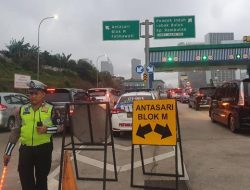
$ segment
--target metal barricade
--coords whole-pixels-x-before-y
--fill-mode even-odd
[[[109,102],[86,102],[84,103],[70,103],[66,105],[66,117],[65,121],[69,120],[70,134],[70,143],[66,144],[65,140],[66,136],[66,129],[64,129],[62,141],[62,145],[60,166],[59,183],[58,190],[61,190],[62,175],[63,161],[63,155],[65,150],[71,150],[73,153],[74,164],[75,168],[76,176],[78,180],[84,180],[103,181],[103,189],[106,189],[106,181],[118,181],[115,153],[114,143],[112,131]],[[79,169],[77,161],[77,155],[76,151],[104,151],[103,178],[93,177],[85,177],[79,175]],[[111,146],[112,152],[113,161],[114,169],[114,178],[107,178],[106,174],[107,158],[107,148]]]

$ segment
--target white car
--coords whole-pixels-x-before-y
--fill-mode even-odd
[[[133,101],[136,100],[151,100],[156,99],[156,97],[153,92],[148,92],[142,91],[144,92],[131,92],[121,95],[117,102],[117,103],[113,109],[112,108],[111,112],[112,132],[115,137],[119,137],[120,136],[120,132],[127,131],[132,131],[132,113],[133,107],[132,109]]]
[[[118,99],[119,95],[119,91],[115,89],[111,88],[90,88],[92,89],[88,89],[88,91],[87,91],[90,96],[95,98],[95,101],[100,102],[109,102],[111,108],[113,108]]]
[[[20,93],[8,92],[0,92],[0,127],[2,128],[9,129],[11,130],[14,126],[15,128],[15,120],[16,116],[18,113],[21,106],[28,103],[29,101],[28,97],[25,95]]]

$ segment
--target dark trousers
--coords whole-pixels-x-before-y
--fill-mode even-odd
[[[29,146],[21,145],[19,151],[19,161],[18,168],[20,180],[21,182],[22,190],[48,190],[47,183],[47,177],[49,173],[51,167],[52,155],[53,146],[52,143],[47,143],[37,146],[33,146],[35,147]]]

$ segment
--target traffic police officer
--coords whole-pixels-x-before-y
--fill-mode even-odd
[[[11,157],[12,150],[19,138],[20,143],[19,156],[18,170],[22,188],[22,190],[47,190],[47,177],[49,173],[51,167],[52,155],[53,144],[52,143],[52,134],[62,131],[62,121],[59,115],[54,111],[53,106],[45,102],[44,101],[46,85],[36,80],[32,80],[28,83],[29,89],[29,95],[30,103],[23,105],[20,109],[19,115],[16,118],[16,126],[11,132],[8,143],[5,150],[4,159],[4,163],[6,166]]]

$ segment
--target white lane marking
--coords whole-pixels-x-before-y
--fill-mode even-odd
[[[178,158],[178,173],[181,174],[182,174],[181,160],[180,149],[179,142],[177,145],[178,152],[177,150]],[[184,162],[183,160],[184,173],[184,177],[181,177],[180,180],[189,180],[189,177],[187,172],[186,167],[184,163]]]
[[[104,162],[94,159],[90,158],[89,157],[78,154],[77,153],[77,157],[76,157],[78,161],[80,161],[86,164],[87,164],[103,169],[104,167]],[[113,173],[114,169],[114,165],[113,164],[109,164],[107,163],[106,167],[108,171],[112,171]],[[118,165],[117,168],[119,167]]]
[[[48,183],[48,190],[54,190],[58,189],[58,183],[59,181],[53,178],[49,180]]]
[[[162,154],[152,157],[145,159],[144,160],[144,164],[147,165],[156,161],[160,161],[174,156],[174,151],[170,152],[167,153],[163,154]],[[121,170],[119,171],[123,172],[126,171],[131,170],[131,164],[128,164],[121,166]],[[141,161],[141,160],[134,162],[134,168],[137,168],[142,166]]]
[[[132,149],[132,146],[125,146],[117,144],[114,144],[115,148],[120,150],[129,151]],[[134,148],[137,149],[139,148],[139,145],[135,145]],[[148,146],[146,145],[140,145],[143,147]]]
[[[77,156],[77,160],[90,165],[103,169],[104,165],[105,164],[101,161],[84,156],[78,154]],[[152,157],[145,159],[144,160],[144,164],[147,165],[156,161],[158,161],[175,156],[174,151],[168,153],[157,155],[159,156]],[[126,164],[122,166],[117,166],[117,170],[121,172],[122,172],[126,171],[131,170],[131,164]],[[108,171],[110,171],[114,172],[114,165],[112,164],[107,164],[106,168],[107,168]],[[134,162],[134,168],[142,167],[141,166],[141,160]]]
[[[60,170],[60,165],[53,170],[55,171],[53,171],[49,174],[48,179],[52,179],[53,178],[57,175],[59,174]]]
[[[77,160],[90,165],[103,169],[104,165],[105,164],[101,161],[84,156],[79,154],[80,152],[81,151],[77,151]],[[175,152],[171,150],[171,152],[166,153],[145,159],[144,160],[144,164],[147,165],[153,162],[158,161],[159,161],[175,156]],[[55,170],[50,173],[48,177],[49,181],[48,182],[48,186],[49,190],[55,190],[58,185],[58,180],[54,179],[56,175],[58,175],[60,170],[60,166],[58,166]],[[131,170],[131,164],[126,164],[122,166],[117,166],[117,171],[119,172],[123,172]],[[118,149],[126,151],[131,150],[131,146],[124,146],[116,144],[115,143],[115,148]],[[178,147],[178,171],[180,174],[182,173],[181,164],[179,144]],[[189,180],[189,178],[184,162],[184,177],[181,177],[180,180]],[[108,171],[114,172],[114,165],[112,164],[107,164],[106,168],[107,168]],[[141,160],[134,162],[134,168],[142,167],[141,166]],[[139,148],[139,146],[137,145],[133,147],[135,148]],[[173,145],[173,150],[175,150],[175,148]],[[148,145],[142,145],[143,147]],[[72,161],[72,156],[71,159]]]

